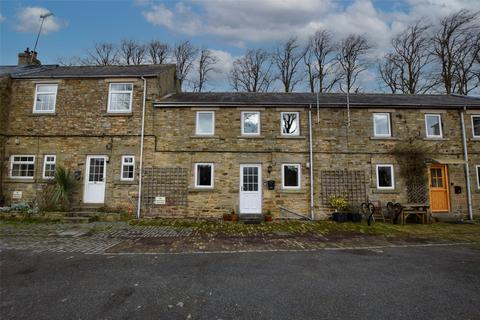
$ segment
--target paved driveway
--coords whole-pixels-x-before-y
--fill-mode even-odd
[[[1,252],[0,278],[1,290],[1,319],[8,319],[404,319],[480,319],[480,250],[478,246],[436,246],[399,248],[343,250],[326,250],[294,252],[210,253],[117,255],[43,252],[37,253],[24,250],[5,250]]]

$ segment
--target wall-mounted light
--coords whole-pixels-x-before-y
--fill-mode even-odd
[[[271,173],[273,169],[272,165],[270,165],[267,167],[267,171],[269,175]]]
[[[15,138],[15,139],[14,141],[17,146],[18,144],[19,146],[20,142],[19,138]]]

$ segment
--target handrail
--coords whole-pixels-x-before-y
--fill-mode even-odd
[[[301,214],[290,209],[282,207],[278,207],[280,208],[280,211],[285,211],[292,214],[308,220],[312,220],[312,218],[308,216],[304,215]]]

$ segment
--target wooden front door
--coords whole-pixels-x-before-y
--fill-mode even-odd
[[[431,212],[449,212],[450,208],[449,195],[447,167],[446,165],[437,165],[432,165],[429,169],[429,180],[430,200]]]

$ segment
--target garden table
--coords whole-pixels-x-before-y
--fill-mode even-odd
[[[403,209],[402,216],[402,224],[406,224],[406,220],[410,215],[414,215],[417,217],[421,220],[423,224],[425,224],[429,223],[429,218],[430,214],[429,213],[430,205],[426,203],[408,203],[402,205]]]

